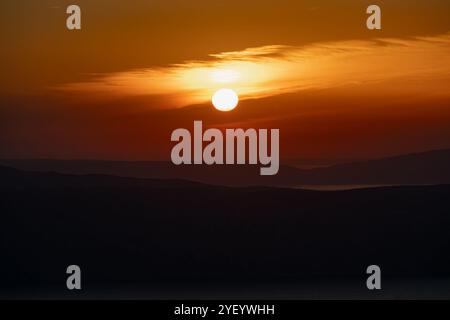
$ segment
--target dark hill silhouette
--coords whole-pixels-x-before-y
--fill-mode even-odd
[[[309,184],[375,184],[409,185],[420,184],[437,184],[450,183],[450,149],[444,149],[392,157],[345,164],[341,164],[330,167],[313,169],[304,173],[301,178]]]
[[[450,183],[450,149],[446,149],[372,160],[362,161],[306,170],[299,169],[291,166],[282,165],[277,176],[259,176],[259,165],[248,166],[220,166],[192,165],[176,166],[168,162],[152,162],[142,161],[138,162],[87,160],[0,160],[0,164],[26,170],[41,171],[51,171],[74,174],[106,174],[127,177],[161,179],[181,179],[217,185],[240,186],[260,185],[273,186],[331,185],[409,185],[442,184]]]
[[[33,173],[0,167],[1,256],[1,293],[31,290],[36,293],[52,289],[65,295],[65,268],[72,263],[82,266],[84,292],[97,288],[105,290],[131,287],[144,290],[183,284],[184,293],[204,284],[215,284],[215,288],[234,287],[255,283],[289,284],[318,279],[322,281],[356,279],[358,285],[364,286],[365,268],[373,263],[381,266],[387,293],[391,279],[444,279],[450,277],[450,201],[450,185],[428,186],[388,187],[343,191],[324,192],[292,189],[256,187],[246,188],[226,188],[171,181],[170,187],[160,181],[132,179],[109,176],[76,176],[48,173]]]
[[[178,179],[170,180],[144,179],[125,177],[119,177],[110,175],[100,174],[71,175],[52,172],[32,172],[20,170],[3,166],[0,166],[0,187],[7,188],[24,188],[28,187],[45,188],[84,188],[119,187],[124,188],[128,187],[169,188],[189,187],[191,188],[204,186],[202,184]]]

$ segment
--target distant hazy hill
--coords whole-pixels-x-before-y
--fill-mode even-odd
[[[259,176],[259,165],[251,166],[225,166],[188,165],[176,166],[167,162],[135,162],[113,161],[77,160],[0,160],[0,164],[22,169],[40,171],[53,171],[62,173],[81,174],[106,174],[127,177],[162,179],[181,179],[201,182],[209,184],[237,186],[252,185],[285,186],[318,185],[413,185],[450,183],[450,149],[446,149],[372,160],[337,165],[306,170],[282,165],[277,176]]]
[[[51,172],[39,172],[25,171],[18,169],[11,168],[0,165],[0,188],[55,188],[92,188],[113,187],[118,188],[136,187],[161,188],[200,187],[205,186],[199,183],[175,179],[171,180],[144,179],[127,177],[119,177],[110,175],[98,174],[82,174],[74,175]]]

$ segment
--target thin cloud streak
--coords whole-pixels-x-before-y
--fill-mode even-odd
[[[150,107],[179,107],[208,101],[215,90],[224,87],[233,88],[239,95],[241,100],[265,97],[311,89],[323,89],[355,84],[360,88],[376,84],[379,89],[381,84],[386,83],[385,92],[447,95],[450,81],[450,33],[431,37],[379,39],[367,41],[359,40],[322,43],[299,47],[278,45],[250,48],[240,51],[211,54],[209,60],[199,61],[190,61],[158,68],[146,68],[102,75],[94,75],[90,81],[61,85],[58,90],[91,93],[92,97],[100,98],[105,97],[151,95],[163,95],[168,97],[166,105]],[[396,88],[392,88],[392,83],[397,83]]]

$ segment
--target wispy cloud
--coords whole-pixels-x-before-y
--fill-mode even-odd
[[[189,61],[164,67],[139,69],[101,75],[95,75],[87,82],[64,84],[60,90],[90,92],[96,96],[163,95],[169,97],[168,106],[177,107],[208,101],[215,90],[222,87],[230,87],[237,91],[241,99],[258,98],[311,89],[331,88],[351,84],[357,84],[361,86],[393,81],[403,84],[397,88],[386,88],[386,90],[397,90],[404,93],[410,90],[416,92],[421,90],[425,93],[448,94],[448,86],[450,79],[450,34],[436,36],[402,39],[398,38],[363,41],[359,40],[321,43],[298,47],[293,46],[275,45],[251,48],[240,51],[211,54],[210,59],[202,61]],[[411,81],[416,82],[415,86],[410,86]]]

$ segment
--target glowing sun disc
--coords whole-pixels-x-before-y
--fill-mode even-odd
[[[218,110],[223,111],[230,111],[234,109],[237,105],[239,100],[238,96],[234,90],[230,89],[222,88],[224,89],[217,90],[212,97],[212,103],[214,107]]]

